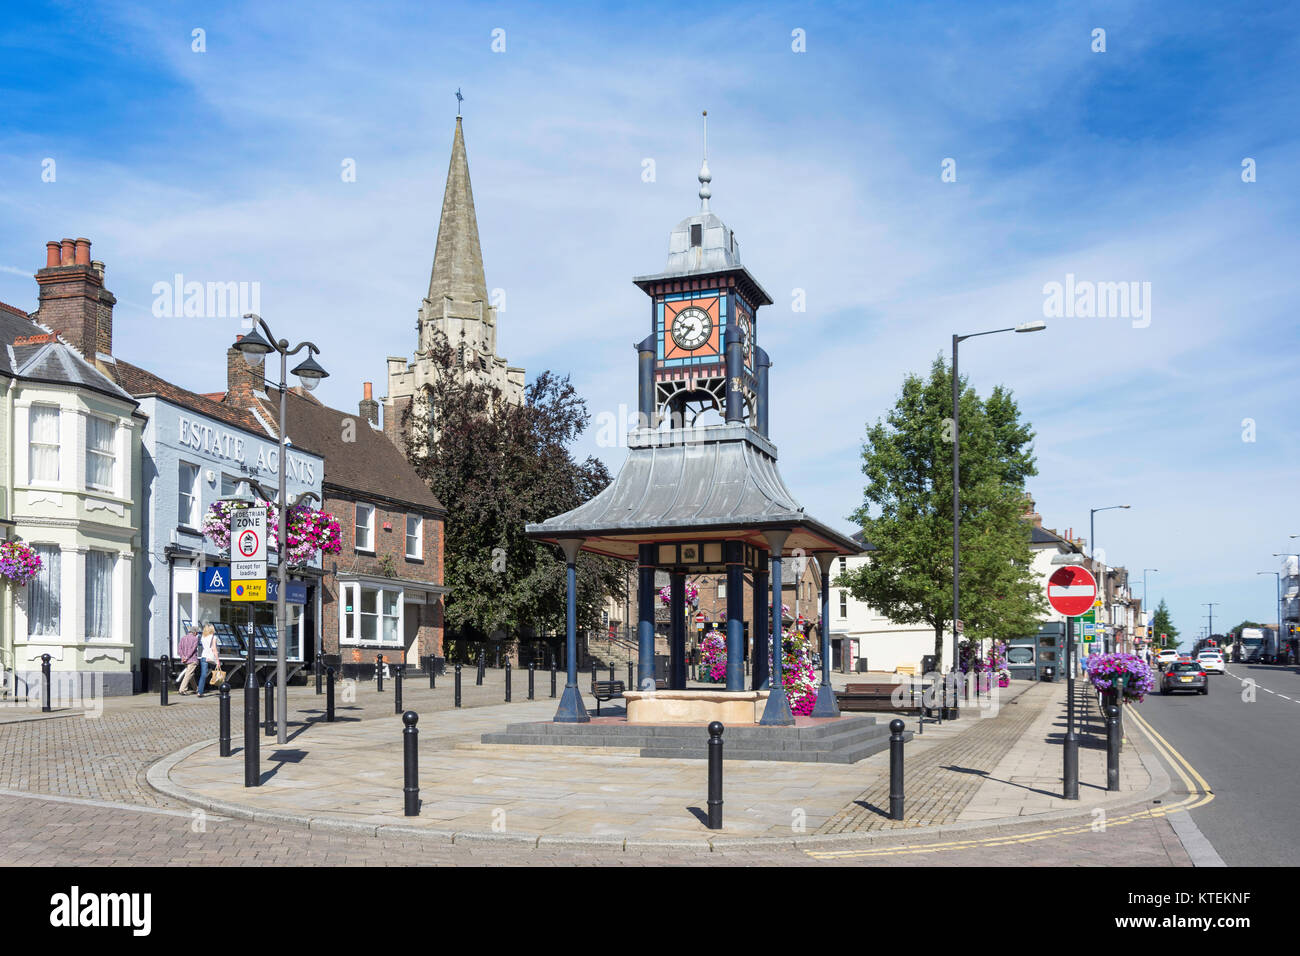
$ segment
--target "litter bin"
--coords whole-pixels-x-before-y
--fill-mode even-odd
[[[869,672],[869,666],[867,658],[859,658],[856,663],[856,669],[857,673],[865,673]]]
[[[938,670],[937,663],[937,658],[933,655],[924,655],[921,660],[921,669],[923,674],[928,674],[933,673]]]

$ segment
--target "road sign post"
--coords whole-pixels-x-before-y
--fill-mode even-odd
[[[1069,800],[1078,800],[1078,739],[1075,733],[1074,714],[1074,619],[1091,611],[1097,596],[1097,581],[1087,569],[1077,565],[1066,565],[1058,569],[1049,579],[1047,587],[1048,600],[1052,607],[1066,619],[1067,655],[1067,731],[1064,743],[1063,766],[1063,796]]]

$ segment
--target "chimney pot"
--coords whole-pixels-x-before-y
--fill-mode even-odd
[[[75,264],[75,243],[73,239],[66,238],[62,240],[61,261],[61,266],[69,266]]]
[[[363,396],[366,401],[372,400],[372,382],[363,382]]]
[[[105,271],[105,265],[103,261],[99,260],[92,260],[91,265],[92,269],[97,273],[102,281]]]
[[[57,241],[50,241],[46,243],[47,249],[47,261],[46,268],[59,267],[61,259],[61,244]]]
[[[90,249],[91,243],[89,239],[82,237],[75,239],[75,264],[90,266]]]

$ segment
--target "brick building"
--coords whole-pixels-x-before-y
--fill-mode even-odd
[[[369,669],[381,653],[386,662],[419,665],[426,656],[443,657],[443,555],[445,510],[404,456],[378,425],[379,406],[367,381],[357,414],[330,408],[299,388],[287,393],[287,422],[291,439],[324,455],[323,509],[338,518],[342,534],[342,553],[324,556],[321,602],[322,651],[327,661],[337,654],[346,674]],[[235,348],[228,350],[226,404],[250,409],[272,426],[279,418],[279,393],[263,384],[261,370],[250,367]]]

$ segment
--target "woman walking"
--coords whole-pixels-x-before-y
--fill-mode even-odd
[[[219,666],[215,628],[209,623],[204,626],[200,643],[201,655],[198,697],[202,698],[206,694],[208,673],[210,668],[214,670]]]

